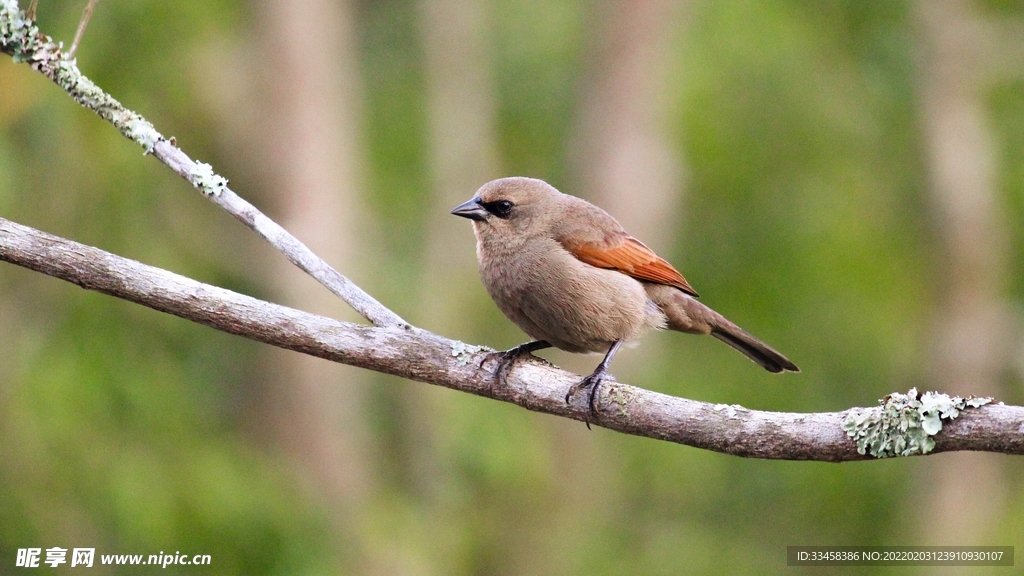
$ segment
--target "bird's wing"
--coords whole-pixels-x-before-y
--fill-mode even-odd
[[[564,248],[581,261],[596,267],[618,271],[640,280],[673,286],[694,297],[699,296],[685,279],[670,263],[659,257],[643,243],[623,231],[616,234],[607,235],[602,241],[592,242],[580,241],[572,242],[560,241]]]

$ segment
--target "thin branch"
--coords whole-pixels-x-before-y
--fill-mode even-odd
[[[216,204],[238,219],[280,251],[294,264],[312,276],[351,306],[366,319],[378,326],[397,326],[406,324],[404,320],[328,265],[301,242],[227,187],[227,179],[215,173],[208,164],[193,161],[177,147],[173,138],[167,139],[140,115],[127,109],[81,73],[74,61],[65,57],[60,48],[50,37],[42,35],[31,21],[25,19],[15,0],[0,0],[0,51],[10,54],[16,62],[25,62],[58,84],[81,105],[93,111],[116,127],[123,135],[142,146],[145,154],[151,154],[188,181]]]
[[[0,219],[0,259],[86,287],[246,338],[335,361],[516,404],[530,410],[581,420],[587,409],[583,401],[568,406],[564,400],[565,391],[581,377],[539,361],[523,362],[510,373],[507,386],[494,385],[489,349],[464,344],[410,326],[378,328],[337,321],[248,297]],[[601,389],[598,417],[590,422],[609,429],[746,457],[837,462],[868,459],[842,429],[849,416],[868,409],[854,409],[842,412],[801,414],[757,411],[737,406],[716,405],[678,398],[610,381]],[[934,451],[975,450],[1024,455],[1024,407],[998,404],[965,410],[934,436]]]
[[[72,45],[67,54],[67,59],[73,59],[95,7],[98,0],[89,0],[83,11]]]

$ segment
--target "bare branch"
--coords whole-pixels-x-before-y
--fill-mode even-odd
[[[328,265],[301,242],[228,188],[226,178],[216,174],[208,164],[194,162],[176,146],[173,138],[167,139],[140,115],[127,109],[81,73],[74,61],[65,57],[50,37],[40,34],[37,27],[26,21],[13,0],[4,0],[0,5],[0,51],[10,54],[18,62],[25,62],[58,84],[81,105],[93,111],[116,127],[123,135],[142,146],[145,154],[151,154],[201,191],[211,200],[270,243],[301,269],[308,273],[351,306],[369,321],[379,326],[405,325],[405,321]]]
[[[72,45],[67,54],[67,59],[73,59],[95,7],[97,0],[89,0],[83,11]]]
[[[248,297],[0,219],[0,259],[64,280],[243,337],[335,361],[516,404],[530,410],[582,420],[586,409],[583,401],[569,406],[564,401],[565,390],[581,377],[541,362],[524,362],[510,374],[507,387],[494,386],[487,349],[458,342],[410,326],[370,327],[333,320]],[[807,414],[756,411],[737,406],[716,405],[678,398],[611,381],[602,388],[599,400],[600,414],[590,422],[610,429],[745,457],[837,462],[868,459],[841,428],[851,411]],[[934,452],[969,450],[1024,454],[1024,407],[997,404],[964,411],[934,436]]]
[[[208,197],[214,202],[266,240],[285,255],[294,264],[315,278],[350,305],[365,318],[378,326],[391,326],[406,325],[405,321],[335,270],[315,254],[304,244],[254,206],[224,186],[219,193]],[[197,164],[170,141],[161,140],[154,145],[153,154],[175,172],[191,182],[197,170]]]

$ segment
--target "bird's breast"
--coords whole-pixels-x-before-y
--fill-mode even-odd
[[[631,339],[650,329],[664,326],[665,316],[650,300],[640,282],[620,272],[593,267],[580,261],[551,239],[537,239],[515,247],[504,245],[492,246],[482,243],[478,246],[478,256],[482,280],[491,297],[506,316],[533,338],[551,342],[554,346],[572,352],[605,352],[614,340]]]

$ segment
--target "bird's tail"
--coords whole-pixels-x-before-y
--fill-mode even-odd
[[[779,373],[785,371],[800,372],[799,368],[787,358],[770,346],[734,324],[722,318],[726,322],[712,327],[711,335],[731,346],[768,371],[774,373]]]
[[[731,346],[768,371],[775,373],[786,371],[799,372],[799,368],[787,358],[770,346],[695,299],[672,287],[663,285],[645,284],[649,297],[667,316],[667,328],[688,333],[709,334]]]

